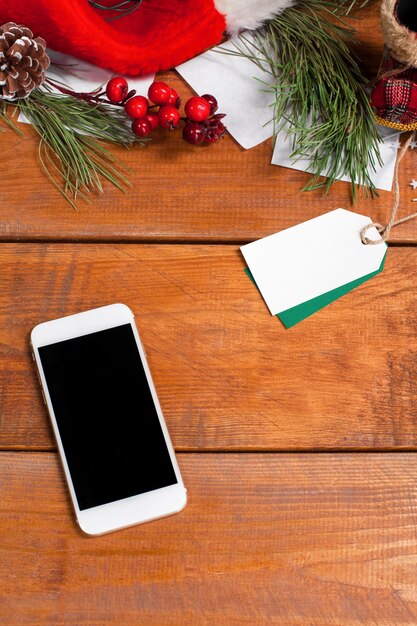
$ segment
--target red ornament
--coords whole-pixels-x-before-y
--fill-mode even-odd
[[[161,81],[154,81],[150,86],[148,92],[148,96],[151,101],[155,104],[159,105],[163,105],[167,104],[171,96],[171,90],[170,86],[166,83]]]
[[[188,119],[195,122],[200,122],[205,120],[209,117],[211,108],[209,102],[205,99],[201,97],[195,96],[190,98],[187,102],[185,106],[185,113]]]
[[[159,111],[158,116],[160,124],[163,128],[172,129],[178,126],[181,118],[179,112],[176,108],[171,105],[164,105]]]
[[[117,76],[111,79],[108,83],[106,87],[106,93],[107,97],[110,102],[115,104],[119,103],[127,96],[128,92],[128,83],[123,77]]]
[[[143,117],[147,112],[148,107],[148,103],[147,99],[143,96],[135,96],[126,101],[124,107],[126,112],[129,117],[136,119]]]
[[[132,129],[135,135],[141,137],[145,137],[149,135],[152,131],[152,127],[150,121],[145,117],[143,117],[138,119],[134,119],[132,125]]]

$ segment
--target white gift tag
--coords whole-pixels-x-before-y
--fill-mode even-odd
[[[243,148],[251,148],[269,138],[273,135],[273,113],[274,93],[261,90],[268,88],[263,83],[273,84],[275,81],[269,72],[263,70],[247,58],[223,54],[217,51],[218,49],[236,50],[232,39],[221,46],[204,53],[175,68],[198,94],[210,93],[218,99],[219,111],[228,115],[224,121],[228,131]],[[250,40],[252,36],[246,32],[245,38]]]
[[[379,270],[383,261],[387,247],[385,243],[377,245],[363,245],[360,235],[362,229],[371,222],[370,218],[340,208],[323,215],[241,247],[244,256],[254,279],[271,313],[275,315],[318,297],[340,287]],[[371,240],[381,238],[376,228],[371,228],[367,234]]]

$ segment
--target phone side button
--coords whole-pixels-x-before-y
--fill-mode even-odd
[[[45,405],[47,405],[46,399],[44,393],[43,389],[41,388],[42,397]]]

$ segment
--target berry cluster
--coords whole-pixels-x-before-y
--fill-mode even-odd
[[[226,116],[223,114],[216,114],[218,106],[216,98],[212,95],[194,96],[188,99],[184,107],[185,117],[181,117],[179,110],[182,101],[176,90],[163,81],[154,81],[148,89],[148,98],[136,94],[135,90],[129,91],[128,82],[122,77],[113,77],[106,86],[106,96],[111,103],[123,106],[127,115],[132,119],[132,131],[139,137],[146,137],[158,126],[171,130],[179,127],[181,121],[185,122],[182,134],[184,140],[193,145],[216,142],[222,137],[226,129],[221,120]]]

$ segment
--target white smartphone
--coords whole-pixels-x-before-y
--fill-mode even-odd
[[[114,304],[40,324],[30,333],[33,356],[37,366],[45,403],[48,409],[78,522],[82,530],[88,534],[98,535],[179,512],[186,505],[186,492],[176,460],[132,312],[125,304]]]

